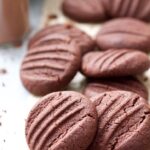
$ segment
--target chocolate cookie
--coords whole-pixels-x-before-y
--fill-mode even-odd
[[[97,44],[101,50],[107,50],[113,48],[120,49],[124,48],[131,49],[135,49],[147,52],[150,51],[150,43],[149,45],[150,37],[150,29],[149,25],[143,22],[133,19],[125,18],[127,19],[118,19],[110,21],[104,24],[101,29],[96,38]]]
[[[95,135],[97,127],[97,114],[95,106],[93,105],[91,101],[79,93],[67,91],[65,92],[58,92],[52,93],[42,98],[38,103],[31,111],[27,120],[26,127],[26,136],[27,142],[31,150],[82,150],[86,150],[91,143]]]
[[[83,57],[82,64],[82,73],[87,76],[90,77],[112,77],[125,76],[134,75],[142,73],[146,70],[149,69],[150,63],[148,56],[145,53],[138,51],[123,49],[120,51],[115,49],[111,49],[113,50],[110,50],[102,52],[91,52],[87,54]]]
[[[148,99],[148,90],[146,88],[140,81],[133,77],[121,77],[123,78],[118,78],[102,79],[89,79],[87,80],[87,84],[83,92],[85,96],[91,97],[95,96],[101,93],[103,93],[109,91],[114,91],[118,90],[131,91],[135,93],[136,93],[142,97],[146,99]]]
[[[73,19],[80,22],[97,22],[102,21],[107,19],[105,18],[108,18],[104,7],[102,1],[103,0],[75,0],[77,1],[71,0],[64,0],[62,6],[63,11],[65,15],[66,15],[72,19]]]
[[[122,91],[115,91],[111,92],[108,92],[101,94],[94,98],[93,99],[94,103],[96,106],[98,114],[99,121],[98,126],[98,131],[94,141],[93,142],[90,147],[89,150],[149,150],[150,148],[150,108],[149,106],[144,99],[134,93]]]
[[[104,5],[107,12],[111,18],[124,17],[130,17],[135,18],[146,21],[150,21],[150,1],[148,0],[101,0],[103,1],[103,5]]]
[[[59,34],[60,36],[65,36],[64,37],[64,39],[61,37],[61,41],[64,40],[66,40],[65,38],[69,38],[68,37],[68,35],[71,39],[71,40],[75,41],[79,47],[83,55],[84,54],[92,50],[95,48],[95,43],[93,39],[92,41],[92,38],[84,32],[75,27],[71,26],[72,25],[68,25],[56,24],[58,25],[53,25],[45,28],[40,31],[34,35],[31,39],[29,43],[29,50],[34,47],[37,46],[42,43],[49,43],[52,38],[53,34]],[[58,42],[58,39],[57,40]]]
[[[47,45],[44,45],[38,46],[29,51],[23,61],[21,68],[21,79],[25,87],[32,93],[36,95],[44,95],[54,91],[57,91],[64,88],[72,79],[73,78],[80,67],[80,61],[81,57],[79,48],[72,42],[68,43]]]

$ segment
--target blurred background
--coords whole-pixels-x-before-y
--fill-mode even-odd
[[[24,41],[22,46],[16,47],[15,46],[7,45],[0,46],[0,150],[28,150],[25,139],[24,131],[25,119],[29,111],[32,106],[36,101],[23,87],[20,80],[19,75],[19,70],[22,59],[27,49],[27,45],[28,39],[27,37],[30,37],[37,29],[40,25],[42,16],[42,12],[44,1],[38,0],[31,0],[30,2],[30,6],[29,10],[30,14],[30,30],[29,35],[27,35]]]

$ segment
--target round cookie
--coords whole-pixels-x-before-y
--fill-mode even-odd
[[[36,46],[36,47],[29,51],[24,59],[22,64],[20,73],[21,79],[24,85],[29,91],[35,95],[44,95],[54,91],[57,91],[66,87],[68,84],[73,78],[79,69],[80,67],[81,54],[79,49],[74,42],[70,42],[70,43],[55,44],[47,45]]]
[[[150,63],[148,56],[144,53],[139,51],[123,49],[121,50],[111,49],[111,50],[100,52],[91,52],[85,55],[82,60],[82,72],[85,76],[90,77],[112,77],[125,76],[134,75],[142,73],[148,69],[149,69]]]
[[[92,99],[93,102],[96,106],[98,114],[98,129],[97,133],[93,142],[88,150],[149,150],[150,148],[150,108],[148,104],[147,104],[145,100],[136,94],[130,92],[120,91],[115,91],[111,92],[107,92],[99,95]]]
[[[93,50],[95,47],[95,43],[93,39],[88,35],[84,32],[75,27],[65,24],[67,25],[61,24],[57,24],[55,25],[51,25],[53,26],[46,27],[35,34],[31,39],[29,43],[29,50],[34,47],[38,45],[39,42],[40,44],[44,42],[49,43],[49,40],[53,39],[48,37],[54,36],[52,35],[55,34],[60,34],[58,35],[62,36],[64,36],[64,38],[64,40],[66,36],[67,39],[69,35],[70,39],[76,42],[80,49],[82,54],[84,54],[88,52]],[[63,40],[63,38],[61,37],[61,40]]]
[[[126,17],[130,17],[138,19],[145,21],[150,21],[150,1],[148,0],[102,0],[107,13],[108,13],[111,18]]]
[[[101,29],[97,35],[96,40],[97,44],[101,50],[107,50],[112,48],[117,49],[127,48],[128,49],[135,49],[140,50],[145,52],[149,52],[150,50],[150,43],[149,45],[150,37],[150,29],[149,25],[141,21],[134,19],[129,18],[125,18],[123,19],[116,19],[108,22],[103,25]]]
[[[106,13],[105,9],[103,5],[102,0],[75,0],[77,1],[69,0],[64,0],[62,5],[62,9],[64,13],[64,14],[72,19],[73,19],[80,22],[98,22],[106,20],[108,17]]]
[[[91,101],[82,95],[76,92],[66,91],[64,92],[58,92],[52,93],[42,98],[35,106],[31,111],[28,117],[26,125],[26,137],[30,150],[48,150],[46,149],[53,150],[85,150],[91,143],[95,135],[97,127],[97,114],[96,109],[94,105]]]
[[[89,79],[87,80],[87,84],[83,91],[84,95],[85,95],[90,98],[102,93],[109,91],[114,91],[118,90],[131,91],[138,94],[139,95],[147,100],[148,98],[148,91],[146,87],[138,80],[134,77],[121,77],[123,78],[118,78],[102,79]]]

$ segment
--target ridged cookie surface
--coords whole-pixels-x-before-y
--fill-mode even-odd
[[[26,137],[30,150],[85,150],[89,146],[93,139],[97,128],[97,114],[95,106],[92,102],[82,95],[78,93],[74,92],[67,91],[65,92],[58,92],[52,93],[42,98],[37,104],[31,111],[28,118],[26,125]]]
[[[70,37],[71,40],[75,42],[79,47],[81,51],[82,54],[86,54],[84,53],[94,50],[95,44],[94,40],[88,35],[84,32],[77,28],[70,25],[58,24],[54,25],[52,25],[48,27],[46,27],[41,30],[34,35],[31,39],[29,43],[29,50],[34,47],[45,43],[49,43],[50,42],[52,38],[51,36],[54,34],[59,34],[61,36],[66,36],[66,38]],[[61,40],[63,40],[62,37]]]
[[[118,90],[131,91],[138,94],[139,95],[147,100],[148,98],[148,91],[144,85],[138,80],[134,77],[121,77],[123,78],[118,78],[102,79],[89,79],[88,78],[86,87],[85,87],[83,92],[86,96],[91,97],[95,96],[102,93],[109,91],[114,91]]]
[[[82,70],[83,74],[89,77],[114,77],[123,76],[134,75],[142,73],[148,69],[149,69],[150,63],[148,56],[144,53],[139,51],[123,49],[121,50],[120,50],[113,49],[109,50],[101,52],[91,52],[87,54],[83,57],[82,64]]]
[[[107,13],[108,13],[111,18],[125,17],[129,17],[139,19],[145,21],[150,21],[150,1],[148,0],[102,0]]]
[[[150,37],[150,29],[149,25],[141,21],[135,19],[127,18],[124,18],[120,19],[116,19],[108,22],[103,25],[97,36],[96,40],[98,45],[101,50],[106,50],[114,48],[119,49],[125,48],[130,49],[135,49],[140,50],[145,52],[149,52],[150,50],[150,43],[149,45]]]
[[[98,114],[99,121],[98,126],[98,130],[97,134],[93,143],[89,149],[92,150],[149,150],[150,148],[150,108],[149,106],[144,99],[134,93],[121,91],[115,91],[113,92],[107,92],[103,94],[98,95],[97,97],[93,98],[93,101],[96,106]]]
[[[24,59],[22,64],[20,73],[21,79],[25,87],[32,93],[36,95],[44,95],[54,91],[57,91],[61,89],[65,88],[75,75],[79,69],[80,65],[81,56],[79,48],[72,42],[68,43],[64,42],[61,44],[51,44],[41,45],[34,47],[29,51]]]

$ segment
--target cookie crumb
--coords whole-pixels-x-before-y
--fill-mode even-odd
[[[49,25],[49,21],[55,19],[59,18],[58,17],[56,14],[49,14],[47,17],[45,22],[44,25],[46,27]]]
[[[145,76],[143,79],[145,82],[148,81],[148,77]]]
[[[2,110],[2,112],[7,113],[7,111],[6,110]]]
[[[5,87],[5,83],[3,81],[2,83],[2,87]]]
[[[49,14],[48,17],[49,20],[53,19],[57,19],[59,17],[55,14]]]
[[[0,74],[3,75],[7,73],[7,70],[3,68],[4,69],[0,69]]]

